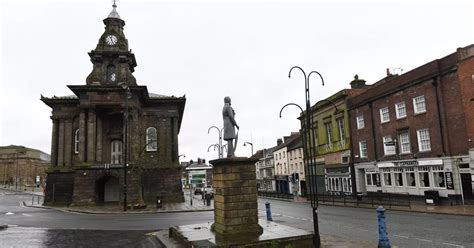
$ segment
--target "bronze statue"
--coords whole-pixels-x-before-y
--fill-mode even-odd
[[[235,112],[231,106],[231,101],[230,97],[226,96],[224,99],[225,106],[224,104],[222,115],[223,113],[224,131],[224,138],[227,142],[227,157],[233,157],[236,155],[234,153],[237,145],[238,137],[238,131],[236,134],[235,130],[235,126],[238,130],[240,128],[239,127],[236,122],[234,116],[235,116]],[[235,144],[234,144],[233,140],[235,139]]]

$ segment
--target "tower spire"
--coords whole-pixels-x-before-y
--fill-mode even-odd
[[[121,19],[117,11],[116,10],[117,6],[116,4],[116,0],[113,0],[113,6],[112,4],[113,9],[109,15],[108,14],[108,18],[114,18]]]

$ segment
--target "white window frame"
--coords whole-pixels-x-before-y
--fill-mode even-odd
[[[385,156],[394,155],[396,154],[396,144],[394,145],[387,145],[387,143],[392,142],[394,142],[393,141],[390,135],[386,136],[383,137],[384,154]]]
[[[157,151],[157,129],[154,127],[148,127],[146,130],[146,151]],[[153,131],[155,132],[155,139],[154,141],[152,137],[150,137],[150,132]]]
[[[400,103],[396,103],[395,106],[396,114],[396,118],[399,119],[406,118],[407,116],[406,110],[406,106],[405,102],[398,102]],[[403,112],[401,111],[403,108]]]
[[[436,188],[441,189],[445,189],[446,187],[446,176],[444,168],[444,166],[440,165],[442,166],[434,166],[432,167],[433,183],[433,187]],[[437,173],[443,173],[443,178],[444,186],[441,187],[437,185],[437,183],[435,177]]]
[[[365,126],[364,118],[363,115],[360,115],[356,117],[357,127],[357,129],[363,129]]]
[[[341,145],[345,145],[345,136],[344,131],[345,133],[344,126],[344,118],[339,118],[338,117],[337,122],[339,133],[339,137]]]
[[[422,167],[418,167],[418,172],[419,184],[418,184],[420,188],[430,188],[432,184],[431,179],[430,172],[430,168],[427,166],[420,166]],[[421,173],[427,173],[428,177],[428,186],[422,186],[422,180]]]
[[[400,154],[407,154],[411,153],[411,151],[410,136],[409,131],[407,131],[399,133],[399,148]],[[406,134],[406,138],[405,140],[405,136]]]
[[[79,130],[78,128],[75,132],[74,139],[74,153],[77,154],[79,153],[79,143],[80,137],[79,138],[80,133]]]
[[[418,148],[419,151],[422,152],[426,152],[431,151],[431,146],[429,130],[428,128],[424,129],[417,130]]]
[[[394,168],[393,171],[393,186],[396,187],[404,187],[405,185],[403,174],[403,169],[401,168]],[[397,185],[398,180],[397,176],[398,174],[401,178],[401,185]]]
[[[332,141],[333,143],[332,136],[332,122],[327,122],[325,123],[324,123],[327,139],[327,144],[330,146],[328,147],[332,147]]]
[[[417,114],[425,113],[426,111],[426,103],[424,95],[422,95],[413,98],[413,103],[414,113]]]
[[[390,168],[385,168],[381,169],[383,181],[383,186],[388,186],[392,187],[393,185],[392,175],[391,170]],[[389,183],[390,184],[387,184],[386,175],[388,175]]]
[[[367,142],[365,141],[359,141],[359,146],[360,158],[367,158],[368,156]]]
[[[386,123],[390,121],[389,111],[388,107],[383,107],[385,108],[381,108],[379,109],[380,115],[380,119],[381,123]]]
[[[416,188],[419,183],[417,181],[417,173],[415,171],[414,167],[406,167],[408,168],[404,168],[405,179],[406,183],[406,187],[411,188]],[[413,174],[413,177],[415,185],[414,186],[408,185],[410,184],[408,174]]]

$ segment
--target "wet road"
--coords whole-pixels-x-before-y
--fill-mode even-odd
[[[25,246],[38,247],[50,247],[55,244],[59,247],[133,247],[147,239],[146,233],[169,228],[170,226],[200,223],[212,221],[213,217],[213,212],[141,214],[84,214],[65,212],[55,210],[24,207],[18,203],[22,201],[31,201],[31,196],[24,194],[14,194],[0,190],[0,224],[14,225],[0,232],[0,248],[5,245],[18,244],[20,248]],[[403,247],[474,247],[474,238],[472,234],[474,226],[474,217],[404,212],[387,210],[387,227],[391,243]],[[375,245],[378,238],[376,213],[374,209],[363,209],[343,207],[319,206],[319,221],[320,233],[334,235],[354,240],[372,241]],[[259,199],[259,216],[265,219],[265,201],[270,201],[272,208],[273,218],[275,222],[310,231],[313,231],[312,212],[309,204],[279,201],[275,200]]]

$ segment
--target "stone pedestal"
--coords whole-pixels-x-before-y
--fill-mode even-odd
[[[258,221],[257,191],[255,165],[258,159],[245,158],[241,157],[236,157],[232,158],[218,159],[209,162],[213,165],[214,210],[214,223],[212,227],[217,236],[230,237],[230,236],[251,237],[257,237],[262,234],[263,230]]]

